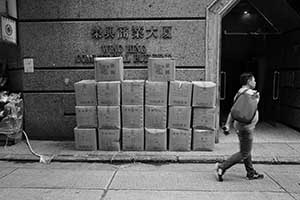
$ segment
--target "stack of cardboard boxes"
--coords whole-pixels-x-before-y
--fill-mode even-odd
[[[109,150],[120,151],[121,114],[120,109],[120,100],[121,82],[123,79],[123,61],[121,57],[114,58],[95,58],[95,80],[84,80],[74,83],[75,90],[76,106],[76,117],[77,127],[74,128],[75,144],[76,149],[85,150],[97,150],[97,148],[101,150]],[[98,148],[97,145],[97,140],[98,142]]]
[[[74,128],[75,144],[76,149],[85,150],[97,150],[97,130],[96,132],[97,124],[97,107],[96,88],[96,84],[95,80],[83,80],[74,84],[74,88],[75,86],[75,91],[76,105],[75,109],[76,113],[76,119],[77,127]]]
[[[123,79],[123,61],[122,57],[117,57],[115,58],[95,58],[94,62],[95,64],[95,79],[97,83],[97,99],[98,104],[97,108],[98,124],[98,138],[99,150],[120,151],[121,124],[121,111],[120,107],[121,103],[121,82]]]
[[[168,81],[172,81],[175,80],[175,60],[168,58],[149,58],[148,65],[148,80],[145,85],[145,144],[145,150],[152,151],[167,151],[167,116],[168,94]]]
[[[191,151],[191,110],[192,88],[192,83],[185,81],[170,81],[169,98],[169,116],[168,120],[169,136],[169,151]]]
[[[193,110],[193,121],[192,125],[193,129],[193,150],[213,150],[215,141],[215,131],[216,123],[215,114],[216,110],[215,106],[216,92],[216,84],[212,82],[206,81],[200,81],[196,82],[193,82],[193,98],[192,102]]]
[[[122,150],[140,151],[144,150],[144,90],[145,80],[124,80],[122,83],[122,141]]]
[[[98,141],[98,150],[118,151],[123,150],[128,151],[140,151],[144,150],[151,151],[178,151],[203,150],[213,150],[215,138],[215,110],[216,84],[211,82],[202,81],[192,82],[175,80],[175,61],[170,58],[149,58],[148,67],[148,80],[123,80],[123,61],[121,57],[113,58],[95,58],[95,80],[85,80],[75,83],[76,105],[76,112],[77,126],[74,130],[76,148],[84,150],[96,150]]]

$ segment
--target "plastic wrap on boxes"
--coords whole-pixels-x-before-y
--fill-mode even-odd
[[[201,128],[208,129],[215,129],[215,125],[216,119],[215,110],[217,109],[213,108],[200,108],[194,107],[193,110],[193,120],[192,127],[194,128],[198,128],[203,129]]]
[[[215,139],[215,132],[214,130],[194,129],[193,132],[193,150],[196,150],[211,151],[214,149]]]
[[[172,81],[170,82],[169,95],[169,105],[178,106],[191,106],[192,92],[192,83],[187,81]]]
[[[94,128],[81,128],[75,127],[74,129],[75,147],[76,149],[81,150],[97,150],[97,140],[96,129]]]
[[[193,84],[193,93],[192,106],[195,107],[206,107],[210,108],[215,107],[216,101],[216,84],[212,82],[206,81],[194,81]]]
[[[76,105],[79,106],[95,106],[97,105],[96,90],[96,84],[95,80],[82,80],[78,82],[77,82],[74,84],[75,92]]]
[[[167,149],[167,129],[147,129],[146,127],[145,132],[145,150],[150,151],[166,151]]]
[[[148,80],[151,81],[171,81],[175,80],[175,60],[170,58],[149,58],[148,63]]]
[[[97,111],[96,106],[77,106],[75,107],[76,113],[76,117],[77,127],[82,128],[96,128],[97,126]]]
[[[6,91],[0,93],[0,103],[1,107],[0,112],[0,135],[3,134],[10,138],[14,138],[18,137],[22,138],[23,120],[23,101],[21,98],[20,94],[18,94],[12,93],[8,95]]]
[[[99,150],[112,151],[120,151],[120,129],[98,129],[98,130]]]
[[[123,128],[122,131],[122,149],[126,151],[140,151],[144,150],[144,128],[134,129]]]
[[[95,75],[95,79],[97,82],[102,81],[122,81],[123,79],[123,61],[122,57],[98,57],[94,58]]]
[[[170,129],[169,136],[169,150],[172,151],[190,151],[191,149],[191,139],[192,129],[187,130],[179,129]]]
[[[153,106],[145,105],[145,126],[146,128],[155,129],[165,129],[167,126],[167,107],[165,106]]]
[[[124,80],[122,83],[122,104],[125,105],[143,105],[144,103],[144,93],[145,81],[143,80]]]
[[[120,112],[120,106],[99,106],[97,107],[98,117],[98,127],[104,129],[119,129],[121,128],[120,117],[121,119]]]
[[[156,82],[146,81],[145,86],[145,104],[147,105],[166,106],[167,106],[168,90],[168,83],[166,82]]]
[[[116,106],[120,105],[120,94],[121,82],[119,81],[110,81],[108,82],[97,82],[97,101],[99,106]]]
[[[144,106],[142,105],[122,105],[122,124],[123,128],[143,128],[144,126]]]
[[[192,108],[191,107],[183,106],[171,106],[169,107],[168,128],[183,129],[190,129],[191,127],[191,112]]]

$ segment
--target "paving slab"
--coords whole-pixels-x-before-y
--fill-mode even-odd
[[[41,163],[35,162],[14,162],[0,161],[0,171],[2,167],[3,168],[7,168],[12,167],[17,168],[22,167],[20,168],[35,169],[71,169],[69,170],[75,169],[79,169],[88,170],[86,169],[95,170],[102,170],[106,171],[109,170],[113,171],[118,169],[119,165],[113,165],[106,163],[91,163],[71,162],[51,162],[50,164],[46,165]]]
[[[80,200],[84,199],[91,200],[99,200],[102,194],[103,194],[103,190],[89,190],[67,189],[62,189],[58,190],[48,189],[26,189],[6,188],[4,189],[0,188],[0,200],[53,200],[57,199],[62,200]]]
[[[136,199],[143,200],[161,200],[159,199],[168,200],[214,200],[262,200],[266,199],[279,200],[295,200],[291,196],[285,193],[281,193],[275,192],[274,193],[268,192],[210,192],[188,191],[159,191],[137,190],[119,190],[117,191],[109,190],[104,199],[105,200],[132,200]]]
[[[0,188],[8,187],[35,188],[62,188],[66,189],[75,188],[82,188],[99,189],[103,189],[106,187],[114,172],[115,171],[109,171],[87,170],[78,170],[56,169],[18,169],[9,175],[1,179],[0,180]]]
[[[208,172],[181,172],[179,173],[175,171],[134,171],[119,171],[114,178],[111,185],[109,189],[127,189],[131,190],[135,189],[142,190],[181,190],[192,190],[199,191],[203,190],[208,191],[268,191],[279,192],[283,190],[268,177],[262,180],[257,180],[251,181],[247,180],[245,176],[245,172],[243,173],[228,172],[224,178],[226,180],[223,182],[217,182],[214,174],[214,170]]]
[[[213,164],[204,164],[188,163],[180,164],[176,163],[158,164],[153,164],[137,163],[134,163],[130,164],[122,165],[119,169],[119,171],[156,171],[154,172],[161,171],[167,171],[184,172],[194,172],[205,171],[205,172],[214,170],[215,165]]]
[[[290,173],[279,173],[267,172],[268,176],[270,176],[275,181],[282,187],[287,191],[291,193],[295,193],[300,194],[300,173],[298,172],[293,173],[293,171],[288,172]],[[299,167],[298,165],[297,167]]]
[[[176,163],[156,164],[135,163],[130,163],[132,164],[124,164],[119,167],[118,171],[131,171],[133,172],[138,171],[142,172],[145,171],[152,172],[156,172],[160,171],[161,172],[166,172],[166,171],[179,173],[186,172],[202,172],[211,173],[213,172],[215,168],[215,164],[209,164],[189,163]],[[243,174],[245,173],[244,165],[242,164],[238,164],[233,167],[229,170],[232,172]]]
[[[289,143],[288,145],[295,150],[300,153],[300,143]]]
[[[7,161],[14,160],[20,160],[35,161],[39,161],[39,158],[38,157],[33,155],[30,153],[26,154],[10,153],[0,153],[0,159],[3,160]]]
[[[258,163],[271,164],[279,162],[277,158],[274,156],[258,156],[255,154],[253,155],[252,156],[252,162],[254,163]]]
[[[296,155],[299,153],[296,151],[290,146],[286,143],[268,143],[264,145],[264,148],[266,148],[266,150],[276,156],[285,156],[287,157],[291,155]]]
[[[183,163],[211,163],[220,162],[224,160],[231,155],[205,155],[201,154],[199,155],[189,155],[179,156],[178,158],[178,162]]]
[[[274,158],[274,153],[271,151],[269,150],[271,149],[265,146],[269,144],[267,143],[254,143],[253,146],[252,151],[252,155],[254,156],[261,157],[270,158]]]
[[[296,194],[292,193],[291,195],[296,199],[294,200],[300,200],[300,194]]]
[[[277,165],[279,164],[273,165],[267,165],[257,164],[256,163],[255,168],[261,171],[265,171],[267,173],[275,173],[279,174],[283,173],[300,174],[300,166],[298,165]]]
[[[2,168],[1,166],[0,171],[0,179],[6,176],[11,173],[15,170],[17,169],[15,168],[10,168],[6,167],[8,168]]]
[[[284,164],[286,163],[291,164],[295,163],[293,164],[300,164],[300,156],[293,155],[289,155],[291,156],[276,156],[276,163],[280,163]],[[300,155],[300,153],[298,154]]]
[[[74,146],[72,143],[75,143],[73,142],[62,142],[64,143],[57,141],[37,141],[31,140],[30,143],[32,147],[35,151],[36,148],[40,154],[58,154],[62,149],[66,149],[71,148],[71,144]],[[0,150],[3,151],[10,153],[21,154],[31,154],[29,149],[27,145],[25,140],[22,141],[14,145],[8,146],[4,146],[0,147]]]

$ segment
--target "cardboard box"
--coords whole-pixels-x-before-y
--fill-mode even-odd
[[[170,82],[169,95],[169,105],[180,106],[191,106],[192,92],[192,83],[187,81],[172,81]]]
[[[192,106],[195,107],[204,107],[211,108],[215,107],[216,103],[216,84],[212,82],[206,81],[194,81],[193,84],[193,95]]]
[[[98,134],[99,150],[112,151],[120,151],[120,129],[98,129]]]
[[[167,126],[167,107],[165,106],[153,106],[145,105],[145,126],[146,128],[155,129],[165,129]]]
[[[150,151],[166,151],[167,149],[167,129],[147,129],[146,127],[145,132],[145,150]]]
[[[82,128],[96,128],[97,126],[97,110],[96,106],[75,106],[76,116],[77,127]]]
[[[151,81],[171,81],[175,80],[175,60],[170,58],[149,58],[148,61],[148,80]]]
[[[74,84],[75,92],[76,105],[79,106],[95,106],[97,105],[96,90],[96,84],[95,80],[83,80],[78,82],[77,82]]]
[[[122,81],[123,79],[123,58],[121,57],[98,57],[94,58],[95,75],[95,79],[97,82],[102,81]]]
[[[97,82],[97,101],[99,106],[116,106],[120,105],[120,94],[121,82],[119,81],[111,81],[109,82]]]
[[[192,129],[187,130],[179,129],[170,129],[169,134],[169,150],[172,151],[190,151],[191,149],[191,141]]]
[[[120,106],[99,106],[97,107],[98,111],[98,128],[107,129],[119,129],[121,128],[120,117],[121,119],[120,112]]]
[[[147,105],[166,106],[167,106],[168,90],[168,83],[166,82],[154,82],[146,81],[145,86],[145,104]]]
[[[122,124],[123,128],[143,128],[144,126],[144,106],[142,105],[122,105]]]
[[[214,149],[215,139],[215,131],[213,130],[206,130],[194,129],[193,132],[193,150],[195,150],[211,151]]]
[[[122,149],[126,151],[143,151],[144,149],[144,128],[134,129],[123,128],[122,131]]]
[[[125,105],[144,105],[144,93],[145,81],[143,80],[124,80],[122,83],[122,104]]]
[[[169,107],[168,128],[183,129],[190,129],[191,127],[191,107],[181,106],[171,106]]]
[[[193,108],[193,120],[192,127],[194,128],[215,129],[216,115],[215,110],[217,109],[213,108],[195,108],[197,107]]]
[[[96,129],[94,128],[81,128],[75,127],[74,129],[75,147],[76,149],[81,150],[97,150],[97,136]]]

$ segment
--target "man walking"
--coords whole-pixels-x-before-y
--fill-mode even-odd
[[[254,129],[258,121],[258,111],[256,110],[253,118],[250,123],[239,122],[239,121],[233,119],[231,113],[229,113],[225,126],[223,128],[225,134],[229,133],[230,128],[233,126],[235,129],[239,139],[240,151],[234,154],[222,163],[216,163],[216,173],[218,181],[223,181],[223,176],[226,171],[231,167],[243,160],[247,173],[246,177],[250,180],[255,179],[261,179],[265,176],[259,173],[253,168],[252,161],[251,153],[253,140],[253,135]],[[254,75],[250,73],[243,73],[240,77],[240,82],[242,86],[239,90],[237,94],[235,95],[234,100],[238,98],[240,94],[245,93],[255,98],[258,104],[260,98],[259,94],[255,89],[256,84]]]

